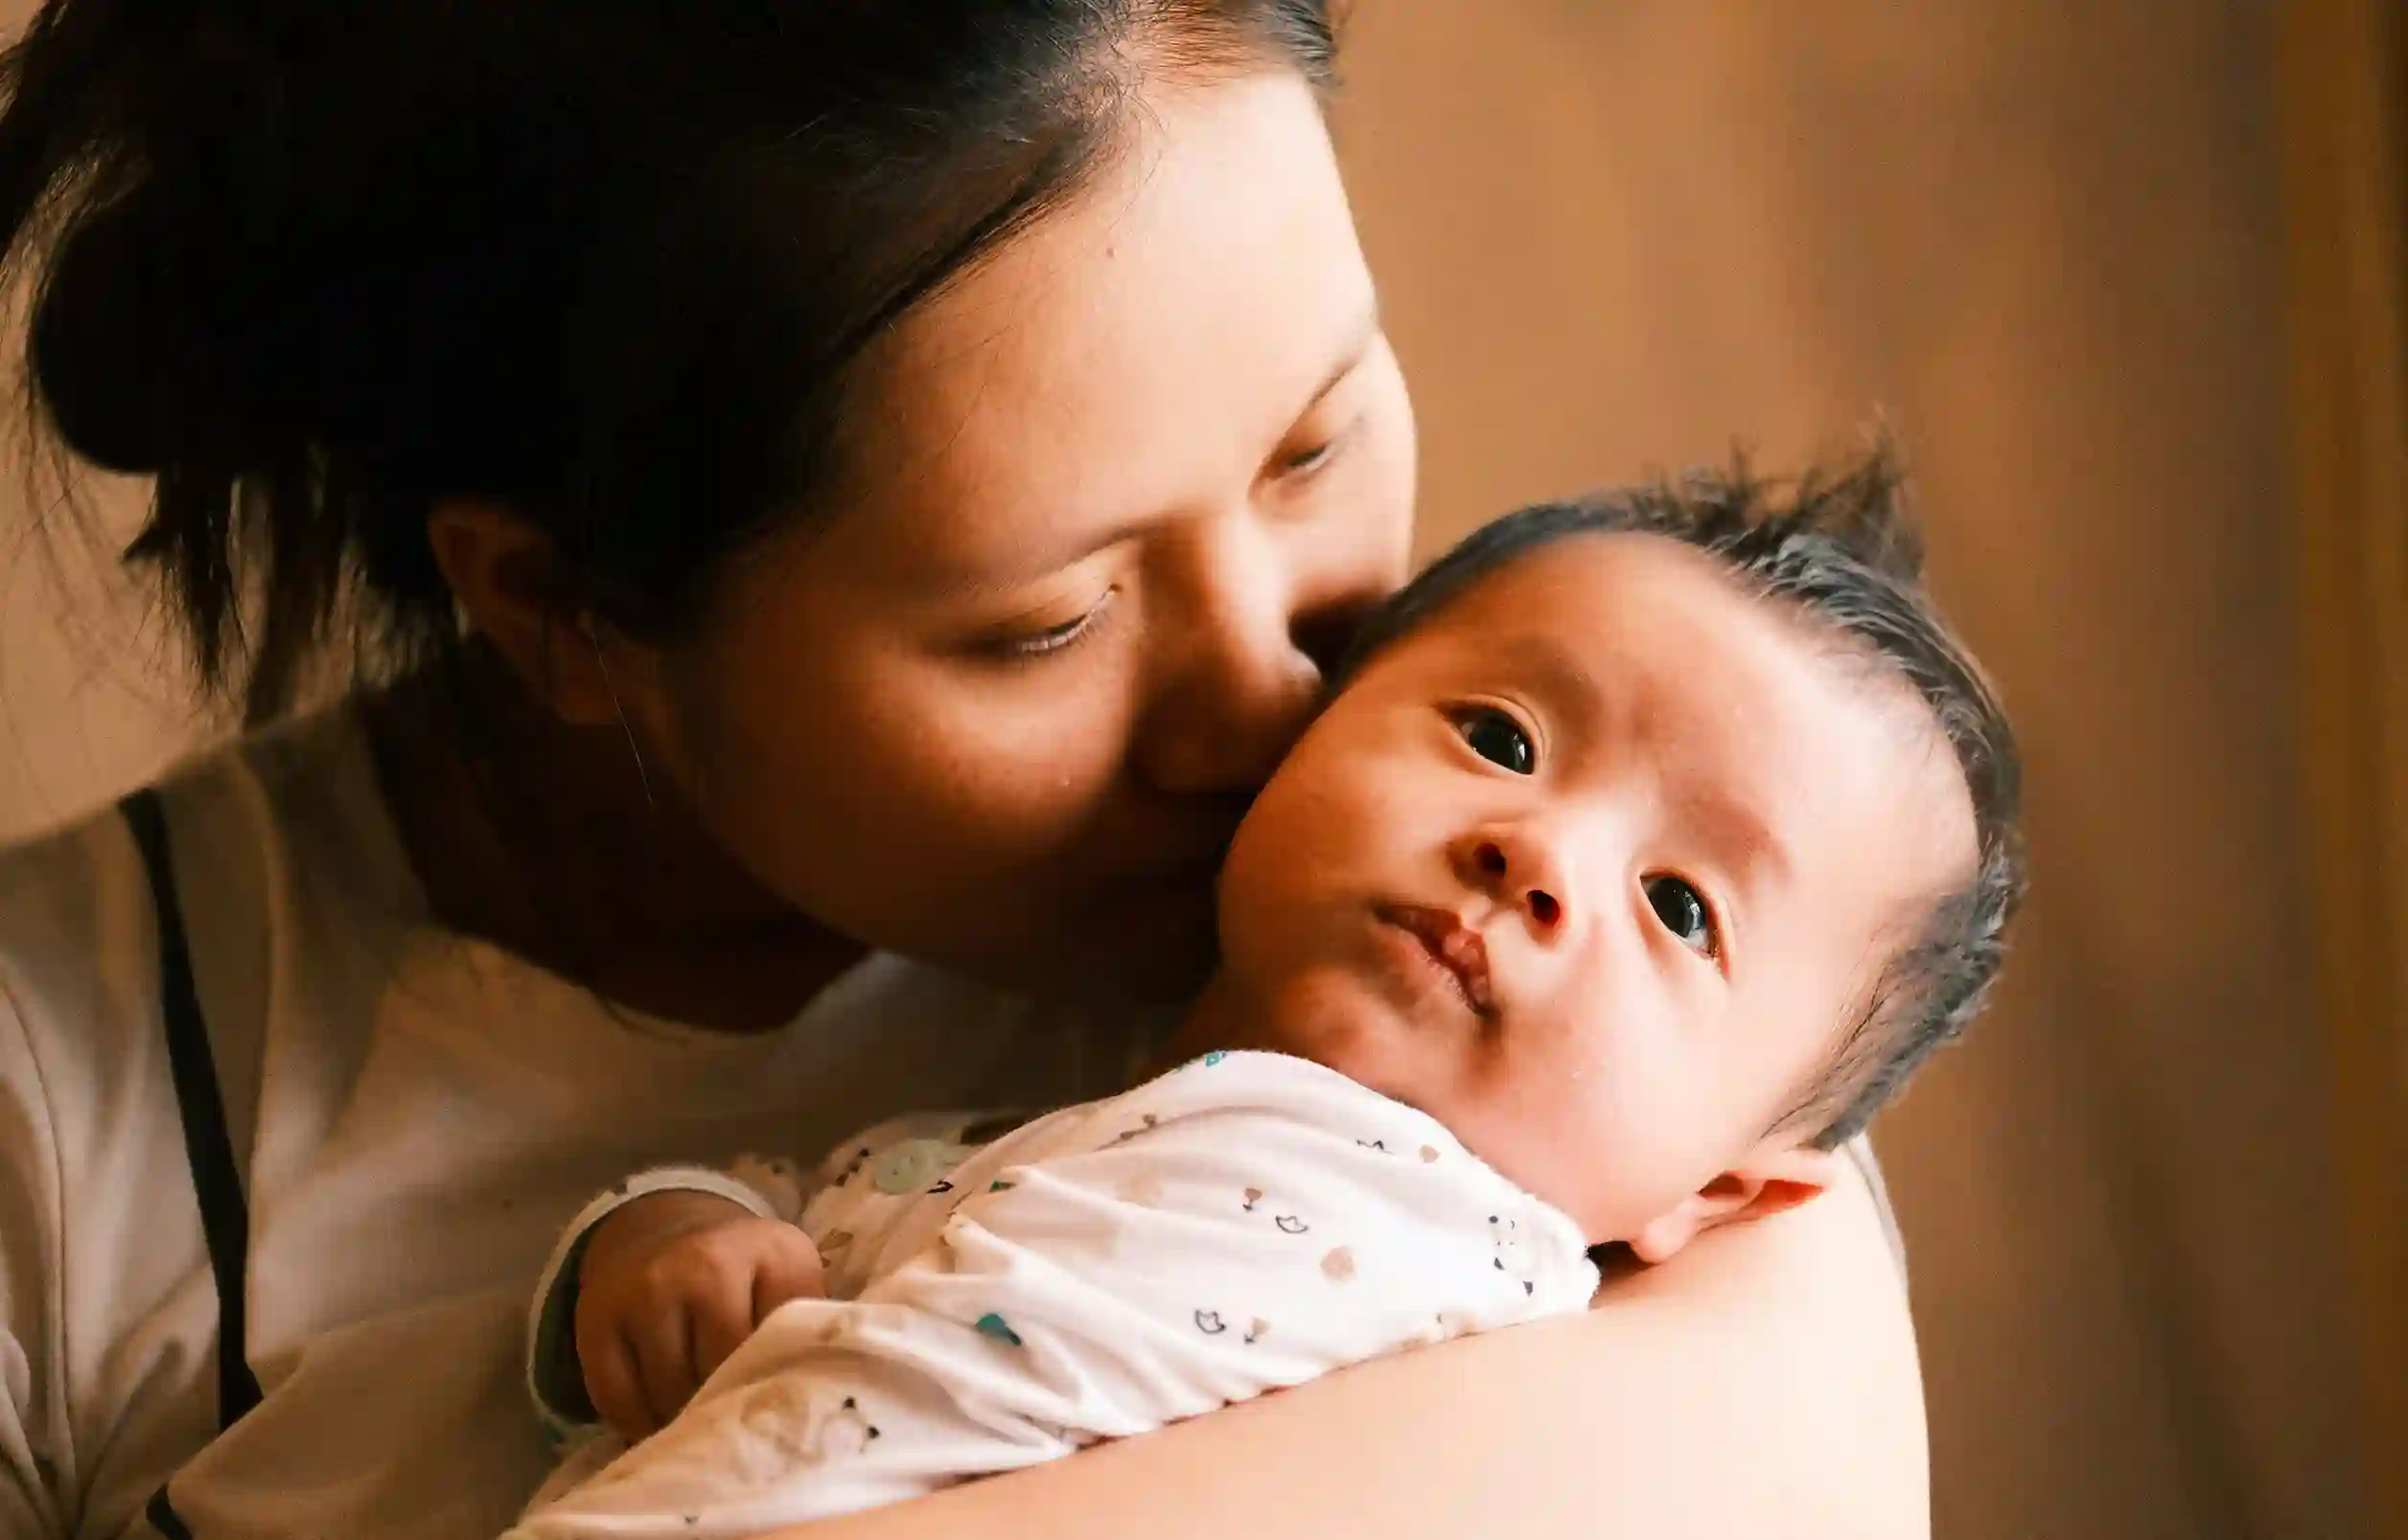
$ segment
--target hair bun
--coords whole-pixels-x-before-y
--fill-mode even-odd
[[[140,187],[77,221],[48,264],[29,329],[28,364],[39,397],[70,448],[108,471],[146,474],[172,466],[231,471],[248,470],[261,446],[254,442],[253,360],[238,356],[250,328],[233,323],[222,274],[149,187]]]

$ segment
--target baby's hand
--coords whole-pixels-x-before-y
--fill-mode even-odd
[[[697,1192],[668,1191],[643,1196],[614,1212],[596,1229],[580,1260],[573,1333],[586,1389],[595,1411],[632,1443],[667,1422],[772,1310],[787,1300],[822,1295],[825,1274],[815,1245],[802,1230],[780,1221],[759,1218],[727,1199]]]

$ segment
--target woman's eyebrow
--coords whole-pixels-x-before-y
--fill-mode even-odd
[[[1138,537],[1158,523],[1160,516],[1150,513],[1113,523],[1079,539],[1075,544],[1053,550],[1030,550],[1008,571],[961,576],[948,586],[949,596],[961,599],[984,598],[1006,593],[1079,564],[1102,552]]]
[[[1354,325],[1345,335],[1349,338],[1336,362],[1295,415],[1300,418],[1308,413],[1358,369],[1384,333],[1378,299],[1375,294]]]
[[[966,578],[953,585],[952,591],[961,597],[1007,590],[1075,565],[1113,546],[1137,537],[1157,521],[1150,512],[1092,532],[1072,544],[1055,550],[1030,552],[1013,572]],[[1380,312],[1376,296],[1346,333],[1347,339],[1335,363],[1293,418],[1301,420],[1360,367],[1383,335]]]

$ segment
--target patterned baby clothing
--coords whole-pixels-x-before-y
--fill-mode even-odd
[[[582,1442],[513,1532],[526,1540],[750,1535],[920,1495],[963,1480],[1052,1460],[1100,1440],[1135,1435],[1397,1350],[1586,1308],[1599,1281],[1575,1223],[1494,1172],[1430,1117],[1309,1061],[1267,1052],[1212,1053],[1114,1098],[1016,1119],[909,1118],[849,1142],[824,1161],[807,1203],[795,1168],[759,1164],[734,1175],[655,1172],[626,1191],[706,1185],[772,1216],[794,1207],[828,1263],[828,1298],[785,1303],[714,1373],[672,1424],[629,1451],[606,1434]],[[572,1227],[538,1307],[532,1382],[556,1425],[591,1417],[558,1349],[577,1242],[623,1196],[614,1194]]]

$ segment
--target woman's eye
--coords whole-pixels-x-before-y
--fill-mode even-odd
[[[1279,460],[1280,474],[1290,476],[1304,474],[1318,469],[1327,464],[1335,452],[1336,441],[1331,440],[1308,448],[1287,453]]]
[[[1711,911],[1695,886],[1679,877],[1660,874],[1643,880],[1643,892],[1659,922],[1685,945],[1706,956],[1719,955],[1719,942]]]
[[[1359,419],[1316,439],[1302,448],[1281,449],[1271,460],[1271,471],[1278,478],[1296,478],[1308,476],[1322,470],[1334,460],[1356,431],[1359,425]]]
[[[1535,770],[1537,752],[1528,734],[1511,715],[1494,708],[1475,708],[1460,716],[1456,727],[1466,743],[1482,758],[1517,774],[1528,775]]]
[[[993,650],[1007,660],[1028,660],[1057,654],[1092,634],[1112,605],[1117,589],[1108,589],[1088,609],[1074,619],[1029,633],[999,637],[993,644]]]

